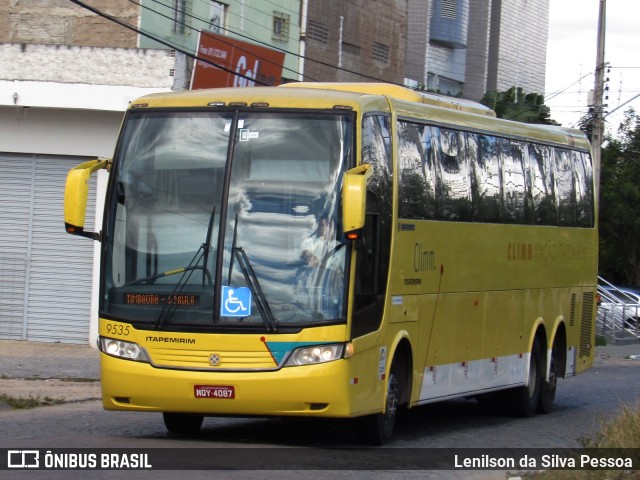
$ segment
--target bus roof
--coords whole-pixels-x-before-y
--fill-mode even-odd
[[[382,95],[397,99],[444,108],[448,108],[493,117],[495,117],[495,112],[489,108],[480,103],[465,99],[440,95],[412,90],[395,84],[377,83],[334,83],[312,82],[302,82],[298,83],[290,83],[282,85],[279,87],[292,88],[306,88],[345,91],[375,95]]]
[[[555,126],[523,123],[496,118],[494,111],[479,103],[468,100],[415,91],[398,85],[379,83],[298,82],[285,84],[278,87],[248,87],[205,89],[151,94],[133,101],[130,108],[179,108],[244,105],[248,107],[348,109],[356,109],[362,112],[389,112],[393,109],[401,117],[413,118],[447,126],[466,128],[531,139],[576,147],[587,150],[591,147],[581,130]]]

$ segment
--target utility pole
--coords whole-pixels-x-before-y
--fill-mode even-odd
[[[599,13],[596,63],[593,108],[592,133],[591,144],[592,142],[594,176],[596,193],[596,197],[599,202],[600,191],[601,152],[602,148],[604,129],[604,109],[603,105],[604,75],[606,66],[604,61],[605,53],[606,8],[606,0],[600,0]]]

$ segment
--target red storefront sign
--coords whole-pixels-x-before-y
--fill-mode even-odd
[[[257,85],[280,85],[282,77],[282,70],[285,54],[279,51],[241,41],[236,39],[206,31],[200,31],[197,53],[198,58],[207,59],[212,63],[197,60],[193,70],[191,89],[227,87],[251,87]],[[219,68],[213,65],[218,65],[224,68]]]

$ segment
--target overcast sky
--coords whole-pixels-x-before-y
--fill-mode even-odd
[[[582,115],[586,113],[590,99],[589,94],[594,89],[597,42],[597,29],[600,0],[550,0],[550,18],[545,103],[552,108],[551,117],[566,126],[575,126]],[[640,0],[606,0],[606,21],[605,60],[610,66],[610,72],[604,76],[609,78],[609,99],[605,101],[609,112],[640,93]],[[633,101],[606,117],[608,130],[616,131],[626,109],[632,105],[640,115],[640,96]]]

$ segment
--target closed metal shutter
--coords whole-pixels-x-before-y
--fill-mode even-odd
[[[64,231],[63,210],[64,187],[68,170],[85,159],[38,155],[13,155],[1,154],[0,159],[0,219],[2,226],[0,237],[0,338],[86,344],[88,340],[91,299],[93,256],[93,241],[69,235]],[[95,203],[95,179],[91,180],[86,222],[87,230],[93,230]]]
[[[0,162],[0,338],[7,339],[24,339],[24,307],[26,286],[25,281],[27,269],[28,235],[28,223],[32,193],[33,162],[18,158],[2,156]]]

